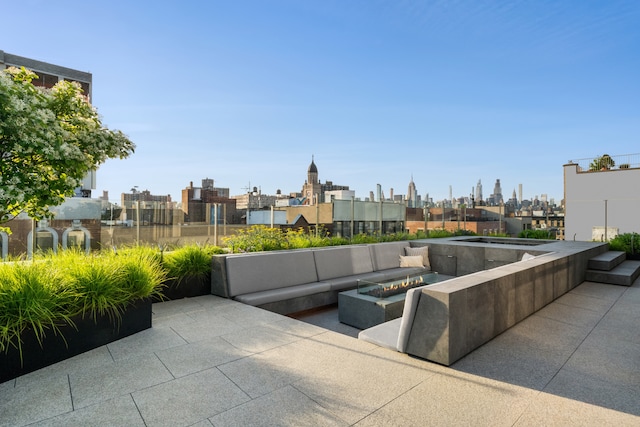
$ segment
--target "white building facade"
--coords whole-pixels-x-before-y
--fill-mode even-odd
[[[619,234],[635,232],[640,232],[640,221],[638,216],[640,211],[640,154],[635,155],[612,156],[616,164],[611,167],[598,169],[593,167],[593,159],[584,159],[584,161],[573,161],[564,165],[565,232],[565,240],[592,241],[607,241]]]

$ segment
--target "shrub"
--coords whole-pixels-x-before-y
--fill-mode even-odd
[[[235,235],[224,238],[225,244],[230,247],[232,252],[248,252],[265,251],[282,249],[286,249],[286,241],[281,230],[274,228],[269,228],[263,225],[255,225],[247,230],[241,230]]]
[[[8,264],[2,263],[0,267],[0,351],[7,351],[12,346],[18,349],[22,356],[22,343],[20,337],[25,330],[31,329],[40,343],[47,331],[52,329],[55,333],[59,333],[59,327],[71,322],[74,303],[78,296],[64,281],[57,270],[53,269],[46,263]]]
[[[173,279],[180,281],[189,275],[198,277],[202,277],[211,272],[211,259],[214,254],[217,254],[225,252],[220,247],[209,245],[202,246],[195,244],[176,248],[175,250],[165,253],[162,258],[162,264],[166,272],[167,278]]]
[[[12,346],[22,351],[21,335],[28,330],[32,330],[40,343],[48,331],[58,334],[62,325],[74,325],[73,318],[78,315],[95,319],[100,315],[106,315],[117,322],[127,305],[139,299],[158,295],[165,273],[160,263],[160,254],[145,247],[127,249],[118,253],[107,251],[88,256],[78,250],[64,250],[58,254],[48,253],[39,256],[32,262],[0,263],[0,351],[6,351]]]
[[[609,249],[615,251],[623,251],[629,254],[633,254],[640,253],[640,234],[633,232],[629,233],[619,234],[615,237],[609,241]]]
[[[608,154],[604,154],[596,158],[592,161],[589,167],[589,170],[592,171],[607,170],[612,168],[615,166],[615,162]]]
[[[555,233],[549,230],[539,229],[527,229],[529,230],[524,230],[519,233],[517,237],[522,238],[536,239],[540,239],[547,240],[555,238]]]

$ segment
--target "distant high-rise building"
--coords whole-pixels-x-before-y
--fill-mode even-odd
[[[476,202],[480,202],[483,201],[483,196],[481,180],[479,178],[477,185],[476,184],[476,189],[475,198]]]
[[[518,199],[521,204],[523,200],[523,186],[520,182],[519,186]]]
[[[411,180],[408,186],[407,199],[407,207],[412,208],[418,207],[417,204],[418,199],[417,194],[417,192],[415,184],[413,180],[413,176],[411,176]]]
[[[236,208],[236,200],[229,198],[229,188],[217,188],[213,186],[213,180],[207,178],[202,180],[203,187],[194,187],[191,181],[189,186],[182,190],[182,209],[187,216],[188,222],[202,222],[208,219],[208,215],[207,208],[214,204],[222,204],[227,205],[227,214],[229,215],[235,212]]]
[[[494,191],[492,195],[490,196],[491,200],[492,205],[499,205],[502,201],[503,203],[503,197],[500,183],[500,179],[496,179],[496,182],[494,186]]]
[[[518,205],[518,200],[516,196],[516,192],[515,187],[512,193],[512,196],[507,203],[510,205],[514,206],[512,207],[517,207]]]

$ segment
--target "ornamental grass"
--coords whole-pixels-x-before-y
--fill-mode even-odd
[[[141,299],[159,295],[166,273],[162,267],[159,254],[143,248],[132,248],[116,254],[108,251],[89,256],[77,250],[64,250],[57,254],[49,253],[38,257],[31,262],[0,263],[0,351],[6,352],[11,348],[18,348],[22,356],[22,334],[34,333],[40,345],[47,334],[60,334],[63,326],[75,326],[73,320],[75,316],[88,317],[96,320],[98,316],[108,315],[113,322],[118,322],[127,306]]]

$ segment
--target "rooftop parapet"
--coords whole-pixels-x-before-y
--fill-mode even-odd
[[[578,164],[578,172],[591,172],[602,171],[619,170],[635,168],[640,168],[640,154],[635,154],[613,155],[604,154],[596,157],[570,160],[569,159],[568,164]]]

